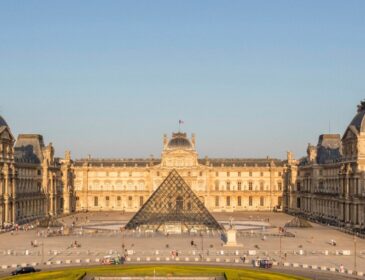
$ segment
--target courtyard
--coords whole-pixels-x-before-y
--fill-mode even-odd
[[[363,271],[365,266],[365,240],[356,238],[356,259],[354,254],[355,244],[353,236],[341,232],[335,229],[325,226],[313,224],[311,228],[288,228],[289,235],[280,237],[278,229],[294,218],[284,213],[260,212],[219,213],[213,214],[219,222],[231,221],[233,225],[240,224],[242,228],[237,231],[237,242],[243,246],[237,247],[226,247],[221,235],[217,231],[202,235],[198,233],[177,235],[171,234],[134,232],[130,231],[121,231],[120,227],[132,217],[132,213],[112,212],[89,212],[63,217],[58,220],[65,226],[54,228],[37,228],[4,233],[0,235],[0,263],[4,276],[14,265],[31,264],[51,268],[56,266],[95,265],[101,263],[103,259],[125,255],[127,263],[174,263],[178,262],[213,263],[237,266],[251,267],[252,260],[259,258],[268,258],[277,262],[286,263],[297,264],[298,268],[303,265],[341,269],[354,270],[356,261],[356,271]],[[335,245],[330,241],[335,241]]]

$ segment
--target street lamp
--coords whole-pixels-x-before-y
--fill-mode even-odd
[[[201,245],[202,257],[204,253],[203,235],[203,233],[201,230],[200,234],[201,240]]]
[[[354,271],[356,274],[357,270],[357,248],[356,244],[357,246],[356,240],[357,242],[356,237],[356,233],[354,233],[354,239],[353,237],[354,247]]]

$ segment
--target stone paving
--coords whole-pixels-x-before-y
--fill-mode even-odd
[[[47,230],[42,228],[12,233],[4,233],[0,235],[0,266],[4,270],[14,265],[44,263],[51,265],[89,263],[98,263],[104,256],[128,253],[128,257],[131,262],[161,261],[165,262],[176,261],[176,256],[172,256],[172,251],[178,251],[178,261],[188,261],[197,262],[203,261],[216,262],[218,258],[220,263],[228,262],[239,264],[245,256],[247,264],[259,257],[267,257],[292,267],[317,266],[319,270],[323,268],[329,269],[339,269],[342,264],[346,270],[353,270],[355,261],[354,250],[354,238],[337,230],[320,225],[313,224],[313,228],[297,229],[288,229],[296,237],[278,237],[278,227],[282,227],[287,222],[291,220],[291,216],[281,213],[256,212],[230,213],[212,213],[217,219],[227,221],[232,217],[234,221],[264,221],[269,223],[273,226],[256,231],[248,231],[238,237],[238,242],[243,244],[243,247],[235,248],[223,247],[224,243],[219,234],[201,236],[195,235],[171,235],[153,234],[147,235],[135,233],[122,233],[118,230],[99,231],[88,229],[90,225],[117,224],[122,224],[130,219],[131,213],[108,212],[108,213],[82,213],[59,219],[69,226],[75,221],[75,234],[67,236],[42,237],[42,232]],[[356,238],[356,259],[357,271],[365,271],[365,240]],[[31,242],[37,240],[38,247],[32,247]],[[75,248],[70,246],[76,242],[82,246]],[[337,246],[330,245],[330,240],[336,240]],[[280,255],[280,238],[281,240],[281,258]],[[196,245],[191,246],[192,239]]]

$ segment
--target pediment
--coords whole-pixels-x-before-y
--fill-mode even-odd
[[[12,134],[9,128],[4,126],[5,127],[0,128],[0,138],[1,140],[5,140],[15,142],[15,139]]]
[[[342,139],[343,140],[357,139],[359,135],[359,134],[356,128],[352,125],[348,127]]]

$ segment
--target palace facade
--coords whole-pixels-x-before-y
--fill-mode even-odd
[[[152,157],[140,159],[105,159],[89,158],[72,160],[70,152],[66,152],[63,159],[55,158],[52,144],[45,146],[42,135],[30,134],[20,134],[16,141],[4,119],[0,117],[0,225],[22,223],[36,219],[82,211],[116,211],[137,212],[172,170],[176,170],[210,212],[259,211],[285,211],[289,213],[364,232],[365,228],[365,102],[361,102],[356,115],[347,128],[343,136],[336,134],[321,134],[317,146],[309,145],[307,149],[307,156],[296,161],[289,151],[286,160],[266,158],[262,159],[228,158],[200,158],[196,149],[196,139],[194,134],[189,138],[183,132],[173,133],[171,137],[163,136],[161,157],[157,158]]]
[[[303,158],[296,164],[291,164],[288,170],[288,183],[284,192],[285,207],[285,211],[337,226],[344,227],[363,232],[365,231],[365,102],[362,102],[358,107],[357,113],[346,129],[342,137],[338,134],[325,134],[320,136],[317,146],[309,145],[307,149],[307,157]]]
[[[45,147],[42,135],[30,134],[20,134],[16,141],[4,119],[0,117],[0,227],[8,224],[23,223],[37,219],[41,219],[48,216],[56,216],[63,212],[63,188],[61,170],[61,162],[54,158],[54,149],[51,143]]]
[[[280,210],[282,206],[282,195],[285,182],[286,165],[283,161],[275,159],[220,159],[208,158],[200,159],[196,150],[195,135],[188,139],[186,133],[173,133],[170,140],[166,135],[163,139],[163,151],[160,159],[151,158],[141,159],[95,159],[91,158],[73,161],[74,185],[77,211],[103,211],[118,210],[132,212],[136,212],[163,181],[173,168],[180,174],[210,211],[270,211],[274,209]]]

